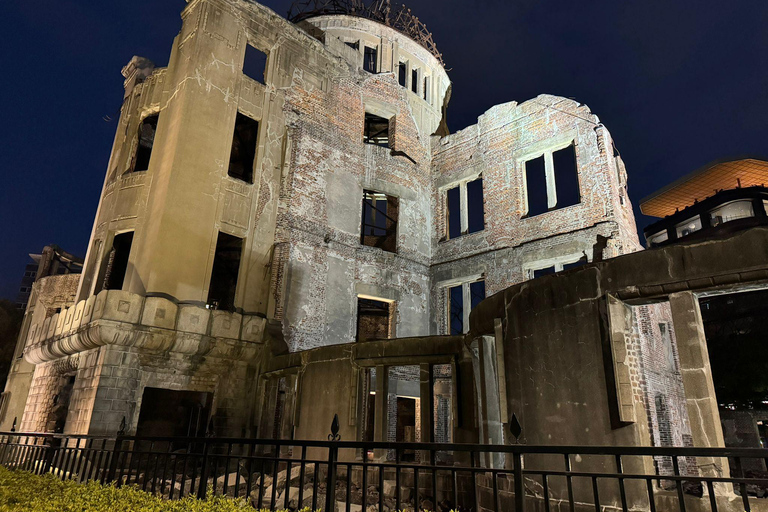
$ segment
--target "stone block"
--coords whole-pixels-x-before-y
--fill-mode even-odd
[[[204,335],[208,330],[208,325],[211,311],[206,308],[189,304],[183,304],[178,306],[178,319],[176,329],[180,331]]]
[[[117,321],[135,324],[139,323],[142,311],[143,297],[123,290],[110,290],[106,291],[101,319]],[[100,296],[105,292],[100,292]]]
[[[71,330],[72,332],[76,331],[81,327],[85,309],[86,301],[84,300],[77,303],[74,308],[74,316],[72,321]]]
[[[262,317],[254,315],[247,315],[243,317],[242,337],[240,338],[245,341],[254,342],[263,342],[263,335],[266,324],[266,319]]]
[[[161,297],[147,297],[144,301],[141,323],[148,326],[170,329],[174,328],[176,324],[176,319],[178,308],[176,304],[169,300]]]
[[[83,312],[83,316],[81,320],[81,326],[85,326],[87,324],[91,321],[94,309],[94,305],[96,300],[96,296],[90,296],[86,301],[85,299],[85,304]]]
[[[210,336],[218,338],[224,338],[239,339],[242,316],[238,313],[233,313],[225,311],[213,311],[210,332]]]
[[[62,334],[67,313],[67,309],[63,309],[57,316],[56,322],[53,334],[54,337],[58,337]]]

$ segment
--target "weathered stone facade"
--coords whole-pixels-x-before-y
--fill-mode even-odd
[[[555,361],[556,346],[543,343],[503,359],[513,319],[497,326],[508,334],[494,338],[490,328],[469,335],[470,283],[483,281],[485,297],[525,283],[541,271],[600,261],[641,250],[627,189],[627,172],[608,131],[586,105],[551,95],[495,106],[480,116],[477,124],[448,135],[443,114],[451,91],[449,78],[437,56],[403,34],[377,21],[346,15],[318,16],[294,25],[263,6],[243,0],[190,0],[182,14],[183,26],[173,45],[167,69],[135,56],[125,68],[125,98],[75,305],[33,322],[23,342],[26,359],[36,367],[22,423],[23,430],[49,429],[55,396],[71,385],[65,433],[113,434],[125,417],[129,433],[140,428],[147,389],[198,392],[216,434],[323,437],[332,413],[344,408],[343,436],[359,438],[367,404],[360,369],[375,369],[379,377],[398,366],[408,367],[420,392],[413,409],[414,440],[503,442],[510,407],[525,409],[517,396],[506,401],[508,382],[488,377],[504,373],[504,366],[529,361],[531,373],[545,375],[556,364],[564,374],[581,372],[600,358],[597,343],[583,362],[570,345]],[[608,416],[599,419],[600,436],[581,432],[559,440],[572,442],[646,443],[650,426],[654,444],[681,443],[688,434],[680,374],[657,331],[671,310],[652,305],[625,316],[630,349],[622,369],[627,378],[629,416],[619,423],[641,422],[646,430],[614,436]],[[365,193],[375,192],[397,206],[395,238],[389,251],[365,243]],[[393,340],[356,344],[358,302],[362,298],[388,303]],[[383,378],[375,394],[374,440],[397,438],[397,385]],[[216,309],[220,298],[214,296],[222,236],[237,244],[234,289],[231,308]],[[234,153],[233,130],[243,118],[258,124],[252,167],[237,178],[230,171]],[[572,147],[576,201],[563,207],[556,199],[560,184],[555,153]],[[538,215],[532,211],[529,162],[541,160],[548,207]],[[557,328],[579,337],[602,339],[598,322],[577,326],[588,305],[573,304],[574,316]],[[449,289],[462,286],[464,323],[458,333],[450,327]],[[244,74],[244,63],[253,47],[267,55],[262,79]],[[368,144],[368,116],[386,124],[385,143]],[[590,422],[577,399],[562,409],[582,427]],[[660,426],[658,396],[665,395],[669,432]],[[482,212],[482,227],[470,231],[467,208]],[[481,199],[469,205],[467,188],[481,178]],[[450,215],[461,216],[461,235],[451,235]],[[448,195],[458,188],[460,207],[452,212]],[[584,392],[604,394],[605,381],[594,383]],[[322,422],[299,420],[311,410]],[[520,339],[546,335],[534,328]]]

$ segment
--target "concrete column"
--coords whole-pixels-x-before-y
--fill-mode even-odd
[[[434,442],[434,428],[433,424],[434,412],[433,366],[429,363],[420,364],[420,395],[421,409],[420,413],[421,417],[421,442]]]
[[[698,300],[691,291],[674,293],[669,297],[684,386],[693,442],[695,447],[721,447],[725,446],[713,381],[708,352]],[[707,476],[721,476],[730,474],[727,459],[721,458],[697,458],[697,459],[700,473]]]
[[[388,427],[387,416],[388,382],[389,384],[388,371],[388,366],[380,365],[376,367],[376,391],[375,406],[374,429],[374,442],[381,442],[386,441],[387,431]],[[374,450],[374,457],[382,461],[386,456],[386,450]]]
[[[548,208],[553,209],[557,204],[556,183],[552,153],[553,152],[549,151],[544,153],[545,167],[545,171],[547,188]]]

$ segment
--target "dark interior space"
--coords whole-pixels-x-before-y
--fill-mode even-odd
[[[547,188],[544,157],[543,156],[530,160],[525,163],[527,197],[528,205],[527,217],[531,217],[545,213],[549,210],[548,205]]]
[[[459,286],[450,287],[448,291],[449,299],[449,330],[450,334],[454,335],[463,333],[463,294],[462,285],[457,285]]]
[[[377,49],[371,47],[365,46],[364,50],[364,54],[363,69],[368,72],[373,73],[377,73]]]
[[[485,282],[484,280],[481,280],[470,283],[469,287],[470,289],[471,309],[473,309],[483,300],[484,300],[486,295]]]
[[[364,132],[363,141],[368,144],[378,145],[384,147],[389,147],[389,120],[366,112],[364,122]]]
[[[358,298],[357,327],[357,341],[367,341],[383,339],[389,339],[391,336],[391,303],[372,299]]]
[[[132,243],[134,232],[132,231],[115,235],[113,241],[113,245],[108,256],[107,266],[104,277],[104,284],[103,288],[109,290],[118,290],[122,289],[127,269]]]
[[[446,207],[447,215],[447,238],[452,239],[461,236],[460,192],[459,186],[457,186],[448,190],[446,199],[447,203]]]
[[[150,387],[144,389],[136,432],[139,437],[153,436],[162,437],[200,437],[205,436],[210,414],[213,393],[203,392],[174,390]]]
[[[231,311],[235,309],[234,303],[242,250],[243,239],[220,232],[218,236],[211,276],[208,298],[208,303],[218,309]]]
[[[398,198],[372,191],[365,190],[363,196],[363,205],[361,235],[361,243],[367,246],[376,247],[388,252],[397,252]]]
[[[132,167],[132,172],[139,172],[148,170],[150,160],[159,116],[156,114],[145,118],[141,123],[138,134],[138,143]]]
[[[236,118],[232,143],[228,172],[229,176],[242,180],[248,183],[253,183],[253,167],[257,146],[257,140],[259,123],[256,121],[238,112]]]
[[[251,45],[247,45],[244,60],[243,69],[243,73],[247,76],[260,83],[265,84],[265,78],[267,55]]]
[[[69,374],[59,377],[57,384],[59,388],[58,393],[54,395],[52,402],[52,407],[46,425],[47,432],[63,433],[66,423],[71,397],[74,389],[74,385],[76,378],[75,374]]]
[[[768,290],[755,291],[700,298],[700,306],[709,354],[717,400],[721,407],[734,407],[738,409],[765,408],[768,400],[768,351],[765,344],[768,339]]]
[[[396,442],[416,442],[416,399],[408,397],[397,397],[397,407]],[[415,460],[415,453],[410,450],[402,450],[402,461],[411,461]]]
[[[468,233],[472,233],[484,230],[484,211],[483,188],[483,177],[477,179],[467,183],[467,203],[468,225]]]
[[[398,82],[400,86],[404,87],[406,86],[407,74],[406,76],[407,70],[407,68],[406,63],[402,62],[401,61],[398,65]]]
[[[576,161],[575,148],[573,144],[552,153],[557,199],[557,208],[562,208],[580,203],[580,193]]]

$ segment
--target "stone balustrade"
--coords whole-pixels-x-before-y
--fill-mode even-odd
[[[147,297],[121,290],[105,290],[30,326],[24,352],[27,362],[38,364],[109,344],[144,349],[151,352],[174,352],[192,356],[235,357],[241,360],[256,358],[262,343],[266,321],[263,317],[210,309],[192,304],[178,304],[163,297]]]

